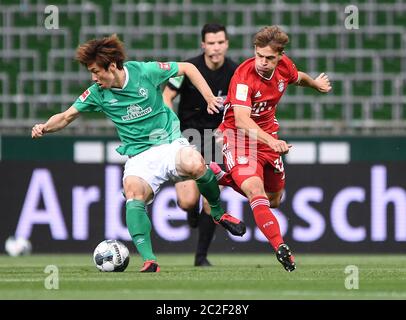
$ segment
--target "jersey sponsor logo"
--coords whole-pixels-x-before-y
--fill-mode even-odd
[[[281,155],[278,159],[274,160],[274,171],[275,173],[284,173],[284,166],[283,161]],[[283,180],[285,177],[285,175],[283,174]]]
[[[141,87],[138,92],[139,94],[140,95],[146,98],[147,96],[148,98],[148,89]]]
[[[254,97],[257,98],[261,97],[262,95],[260,91],[258,91],[255,95]]]
[[[165,70],[170,70],[171,68],[169,63],[163,62],[158,62],[159,68]]]
[[[248,92],[248,86],[244,84],[237,84],[236,95],[236,99],[241,101],[245,101],[247,100]]]
[[[91,93],[92,92],[88,89],[82,93],[79,98],[81,102],[84,102]]]
[[[278,90],[279,92],[283,92],[283,91],[285,87],[284,80],[279,80],[278,83]]]
[[[134,104],[127,107],[127,115],[123,116],[122,115],[122,120],[125,121],[127,121],[141,117],[152,112],[152,108],[150,107],[145,108],[147,109],[142,109],[138,104]]]
[[[263,102],[258,102],[254,103],[252,107],[251,116],[260,116],[260,113],[267,110],[271,110],[272,108],[272,106],[268,108],[267,106],[267,102],[269,101],[261,101]]]

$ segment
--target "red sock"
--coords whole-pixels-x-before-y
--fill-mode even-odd
[[[255,221],[258,227],[268,240],[274,249],[276,251],[280,244],[284,243],[280,230],[278,221],[272,212],[270,208],[270,204],[268,198],[263,196],[257,196],[251,199],[250,204],[254,215]]]

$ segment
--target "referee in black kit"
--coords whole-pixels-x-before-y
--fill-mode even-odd
[[[208,115],[207,108],[207,103],[187,77],[181,76],[175,78],[171,78],[164,90],[163,97],[166,105],[173,108],[173,101],[179,93],[180,99],[178,107],[178,114],[183,135],[188,138],[192,144],[196,145],[208,164],[210,160],[222,162],[221,150],[216,150],[213,132],[222,121],[223,112]],[[217,23],[210,23],[203,26],[201,32],[203,53],[186,61],[195,65],[207,82],[215,95],[225,98],[227,94],[229,83],[238,65],[226,56],[228,48],[228,36],[225,26]],[[210,207],[204,198],[203,207],[200,214],[200,195],[195,182],[192,180],[175,183],[178,206],[187,212],[188,222],[192,228],[199,227],[198,243],[195,256],[195,266],[212,266],[207,257],[207,253],[215,231],[215,225],[210,215]]]

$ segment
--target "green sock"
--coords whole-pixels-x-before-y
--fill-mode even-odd
[[[213,218],[218,221],[224,213],[223,209],[220,202],[220,190],[217,181],[213,172],[209,169],[207,169],[206,173],[201,177],[196,180],[197,185],[200,192],[207,200],[211,208],[211,212],[210,213]]]
[[[134,243],[139,253],[144,261],[151,260],[156,260],[156,258],[152,251],[152,247],[150,235],[151,229],[151,223],[146,210],[145,206],[145,202],[138,200],[133,199],[133,200],[127,202],[126,207],[126,221],[127,227]]]

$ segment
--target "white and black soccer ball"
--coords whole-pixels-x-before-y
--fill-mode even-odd
[[[31,242],[27,239],[21,237],[17,237],[12,236],[8,237],[5,243],[5,249],[8,255],[13,256],[17,256],[28,255],[32,252],[32,247]]]
[[[96,266],[100,271],[107,272],[123,272],[127,267],[129,263],[130,257],[128,248],[121,242],[117,240],[103,240],[95,249],[93,255],[93,260]]]

